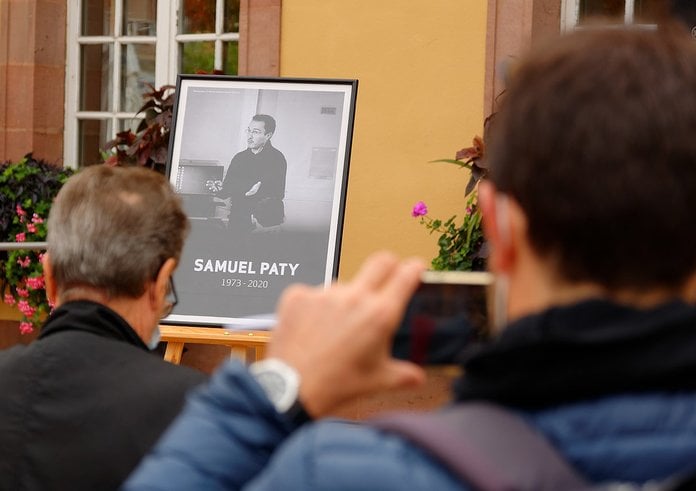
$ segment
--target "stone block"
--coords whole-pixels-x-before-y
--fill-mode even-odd
[[[34,40],[35,10],[36,2],[27,0],[7,0],[8,4],[7,11],[7,32],[8,64],[28,64],[33,63],[34,55]]]
[[[54,132],[58,130],[62,131],[64,124],[64,100],[65,70],[64,66],[56,67],[41,66],[37,65],[34,70],[33,111],[33,116],[35,127]]]
[[[33,92],[34,80],[34,67],[30,65],[10,65],[7,67],[6,88],[6,128],[11,129],[24,129],[31,130],[34,124],[33,117],[34,96]]]
[[[62,1],[37,0],[36,19],[34,27],[34,63],[38,65],[59,66],[63,68],[65,64],[66,48],[66,3]]]

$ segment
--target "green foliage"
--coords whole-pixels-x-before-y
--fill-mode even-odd
[[[428,228],[431,234],[439,232],[438,243],[439,250],[437,256],[432,259],[431,265],[434,270],[480,271],[485,269],[486,263],[484,238],[481,223],[482,218],[476,202],[476,194],[472,193],[468,198],[464,219],[459,226],[456,222],[456,215],[443,222],[438,219],[433,219],[424,215],[420,216],[420,222]]]
[[[487,175],[487,167],[484,160],[484,140],[478,136],[473,139],[472,146],[459,150],[456,154],[455,159],[442,159],[431,161],[456,165],[471,172],[464,194],[467,198],[464,218],[459,226],[456,222],[456,215],[443,222],[439,219],[429,218],[427,206],[422,202],[418,202],[413,208],[412,217],[420,217],[420,223],[430,230],[430,234],[439,233],[438,241],[439,253],[431,262],[433,270],[481,271],[486,269],[487,247],[482,228],[482,218],[477,202],[476,183]],[[487,128],[492,116],[488,116],[483,127]]]
[[[0,165],[0,242],[42,242],[46,240],[46,221],[53,199],[73,171],[55,166],[41,160],[35,160],[30,152],[17,163],[5,162]],[[23,316],[19,329],[24,333],[31,332],[51,310],[45,295],[43,271],[41,261],[42,251],[24,249],[19,250],[0,252],[0,273],[5,294],[4,302],[18,307]]]

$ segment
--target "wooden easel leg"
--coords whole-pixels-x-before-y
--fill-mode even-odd
[[[248,361],[248,352],[247,347],[243,346],[231,346],[230,349],[230,358],[240,359],[245,365]]]
[[[167,343],[166,350],[164,356],[164,360],[171,363],[176,365],[180,364],[184,346],[184,342],[171,342],[171,341]]]

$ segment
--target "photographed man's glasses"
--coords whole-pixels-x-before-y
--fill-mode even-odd
[[[178,298],[172,277],[170,276],[167,293],[165,298],[165,302],[163,307],[162,312],[161,318],[164,318],[171,314],[174,308],[178,303]]]
[[[251,134],[255,136],[263,135],[264,133],[262,130],[258,129],[254,129],[246,128],[245,132],[248,134]]]

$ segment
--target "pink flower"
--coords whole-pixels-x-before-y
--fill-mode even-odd
[[[19,287],[17,287],[17,293],[20,297],[24,298],[28,298],[29,296],[29,294],[28,289],[24,289]]]
[[[27,231],[31,233],[36,233],[36,226],[32,223],[31,223],[27,225]]]
[[[17,308],[19,309],[21,313],[27,317],[29,317],[33,316],[36,311],[34,307],[29,304],[27,300],[20,300],[17,304]]]
[[[411,213],[412,217],[417,217],[421,216],[426,215],[428,211],[427,206],[423,201],[419,201],[414,205]]]
[[[17,204],[16,207],[16,212],[18,216],[26,216],[26,211],[22,208],[20,204]]]
[[[17,302],[16,301],[13,295],[9,293],[5,293],[4,298],[4,303],[8,304],[9,305],[13,305]]]
[[[31,263],[31,258],[28,256],[24,256],[26,257],[22,260],[23,259],[17,259],[17,263],[22,267],[24,268],[28,267]]]
[[[38,261],[41,263],[43,260],[44,254],[43,252],[38,255]]]
[[[40,289],[44,288],[45,284],[44,278],[43,276],[39,276],[37,277],[31,277],[27,278],[26,283],[28,287],[28,288],[36,290],[36,289]]]
[[[28,322],[21,322],[19,326],[20,333],[24,335],[27,334],[31,334],[34,330],[32,323]]]
[[[35,213],[34,213],[31,220],[33,224],[39,224],[44,222],[43,218],[42,218],[38,215]]]
[[[466,209],[466,215],[471,215],[473,213],[473,209],[471,207],[467,206]]]
[[[26,240],[26,236],[24,232],[23,232],[16,234],[15,238],[16,242],[23,242]]]

